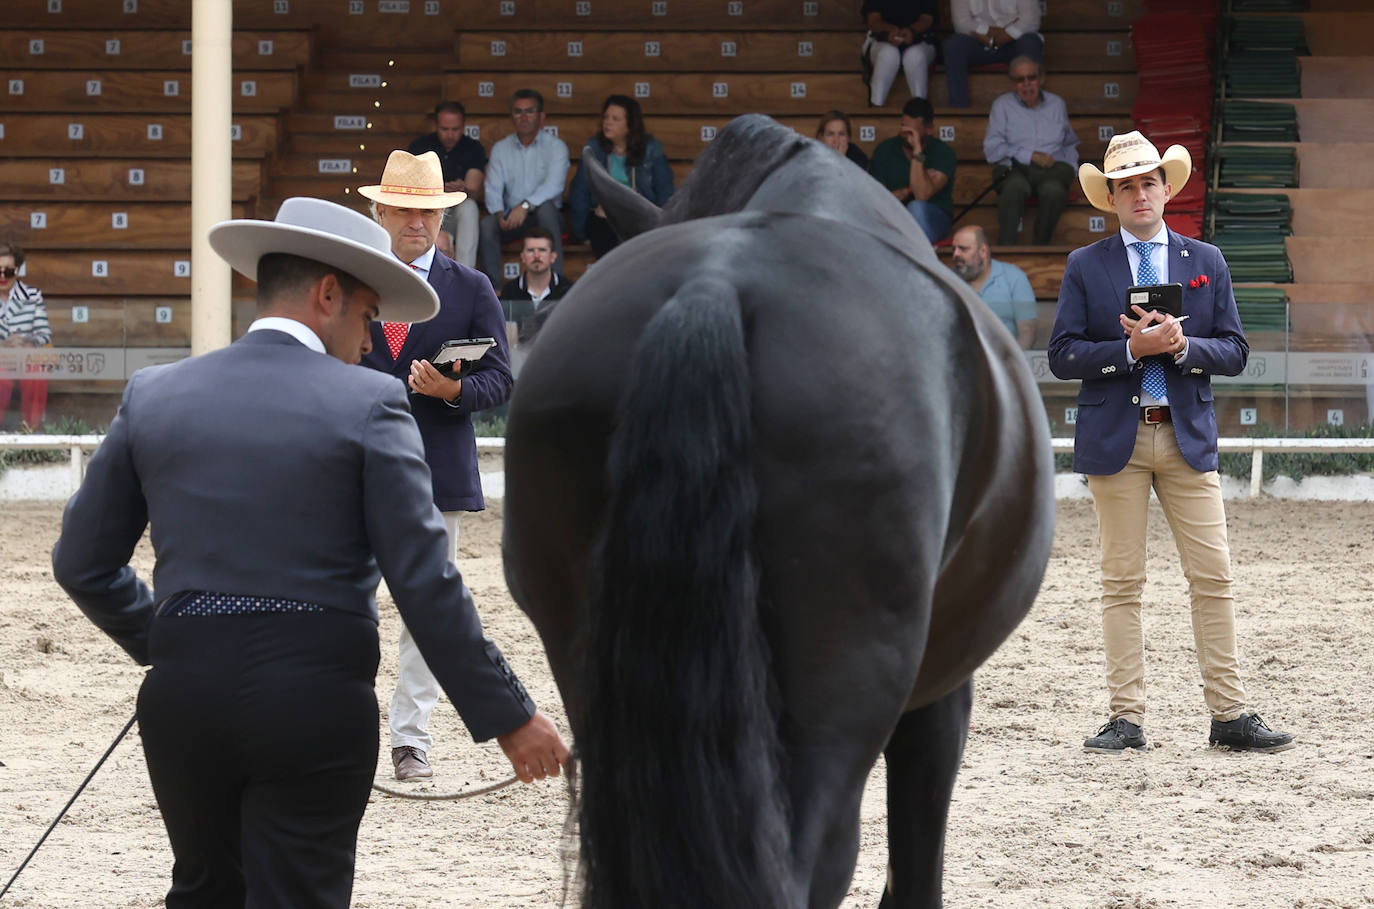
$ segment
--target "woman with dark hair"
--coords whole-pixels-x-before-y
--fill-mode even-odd
[[[843,155],[864,170],[868,169],[868,157],[859,147],[851,142],[852,128],[849,116],[840,110],[830,110],[821,115],[816,132],[816,138]]]
[[[582,152],[582,161],[592,156],[619,182],[633,189],[656,205],[662,206],[673,193],[673,173],[659,141],[645,132],[642,110],[638,102],[628,96],[613,94],[602,105],[602,128],[586,144]],[[570,188],[569,201],[573,234],[578,241],[589,241],[598,258],[620,243],[594,194],[584,167],[580,161]]]
[[[42,294],[38,289],[19,280],[18,273],[26,260],[22,249],[12,243],[0,242],[0,347],[36,348],[51,344],[51,332]],[[20,379],[21,415],[23,423],[35,429],[42,420],[46,406],[48,383],[43,379]],[[13,379],[0,379],[0,420],[8,408],[14,383]]]

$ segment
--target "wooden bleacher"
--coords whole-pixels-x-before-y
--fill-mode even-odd
[[[906,87],[899,78],[884,109],[870,110],[858,71],[859,0],[723,0],[711,4],[648,0],[412,0],[406,4],[347,0],[235,0],[233,47],[235,72],[234,213],[271,218],[281,198],[306,193],[360,206],[355,186],[376,181],[389,151],[430,130],[429,110],[444,97],[465,102],[470,126],[487,147],[511,130],[506,99],[519,86],[544,91],[550,119],[575,158],[597,127],[601,101],[613,91],[642,96],[651,131],[664,143],[679,183],[712,134],[740,112],[763,111],[809,136],[821,111],[836,106],[853,114],[857,144],[868,152],[896,132]],[[11,0],[0,51],[8,79],[23,82],[22,94],[0,94],[0,189],[8,202],[0,230],[16,230],[31,250],[29,272],[48,298],[58,344],[122,343],[153,346],[186,343],[189,224],[170,210],[189,199],[190,5],[182,1]],[[1128,129],[1136,85],[1128,30],[1144,0],[1046,0],[1042,30],[1047,36],[1048,89],[1066,97],[1084,159],[1100,158],[1110,133]],[[988,106],[1009,85],[1003,72],[972,73],[973,106],[965,111],[944,108],[944,75],[937,67],[930,83],[937,121],[961,160],[954,187],[956,207],[973,200],[992,179],[981,150]],[[1044,307],[1056,294],[1066,251],[1103,234],[1076,193],[1051,247],[1010,247],[996,254],[1025,268]],[[236,331],[246,327],[251,285],[236,280]],[[995,221],[995,197],[989,195],[967,220],[990,227]],[[578,275],[591,260],[588,249],[571,246],[566,257],[569,273]],[[46,210],[49,227],[34,230],[29,219],[36,210]],[[152,322],[151,312],[170,305],[171,323]],[[87,323],[70,321],[76,305],[91,312]],[[127,214],[129,227],[111,227],[118,212]],[[62,169],[62,183],[49,180],[48,170]]]
[[[1274,99],[1296,107],[1300,141],[1296,143],[1298,182],[1297,188],[1227,191],[1285,193],[1292,204],[1291,236],[1285,240],[1294,282],[1280,286],[1288,297],[1288,335],[1251,337],[1252,350],[1266,343],[1304,354],[1368,352],[1374,344],[1374,274],[1368,266],[1366,252],[1374,241],[1374,95],[1369,49],[1374,42],[1374,10],[1355,0],[1312,0],[1310,11],[1297,14],[1304,22],[1309,56],[1300,56],[1301,98]],[[1296,429],[1328,422],[1328,410],[1341,410],[1345,424],[1369,421],[1374,403],[1374,386],[1356,371],[1349,385],[1311,385],[1272,390],[1256,389],[1247,405],[1258,408],[1261,421],[1283,426],[1285,406],[1289,425]]]

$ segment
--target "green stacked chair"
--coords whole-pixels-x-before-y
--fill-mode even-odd
[[[1238,100],[1224,100],[1221,107],[1222,142],[1299,142],[1296,108],[1291,104],[1280,102],[1262,102]]]
[[[1211,242],[1220,248],[1229,264],[1233,283],[1291,283],[1293,279],[1292,267],[1288,259],[1284,237],[1281,233],[1240,229],[1223,229],[1213,231]]]
[[[1254,17],[1233,16],[1228,19],[1227,26],[1228,49],[1232,52],[1240,51],[1249,52],[1264,50],[1291,52],[1304,55],[1308,53],[1305,37],[1305,23],[1301,17],[1278,17],[1274,16]]]
[[[1218,165],[1218,188],[1263,188],[1297,187],[1297,151],[1291,146],[1262,146],[1220,145],[1216,150]]]
[[[1285,98],[1300,97],[1301,77],[1296,54],[1291,51],[1234,51],[1227,56],[1222,68],[1227,96],[1233,98]]]
[[[1248,335],[1264,332],[1287,332],[1289,327],[1288,322],[1288,297],[1284,288],[1239,286],[1233,289],[1243,328]]]
[[[1260,13],[1289,12],[1300,12],[1309,9],[1308,0],[1232,0],[1231,12]]]
[[[1289,197],[1284,194],[1218,192],[1213,195],[1214,215],[1214,230],[1276,232],[1281,236],[1291,235],[1292,206]]]
[[[1228,20],[1226,54],[1222,67],[1227,97],[1300,97],[1301,79],[1297,56],[1306,53],[1305,26],[1301,17],[1232,17]]]

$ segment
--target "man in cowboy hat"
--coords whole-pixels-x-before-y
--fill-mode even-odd
[[[360,214],[321,200],[285,200],[275,221],[233,220],[211,228],[209,243],[236,271],[258,282],[257,318],[238,342],[212,353],[138,371],[129,381],[119,410],[67,509],[53,556],[54,576],[86,615],[140,663],[151,666],[140,689],[137,712],[149,773],[175,856],[168,907],[346,907],[350,902],[356,837],[376,767],[377,584],[383,576],[413,635],[441,668],[442,683],[476,739],[497,738],[522,780],[556,774],[567,753],[550,720],[537,710],[495,645],[486,638],[469,595],[450,559],[441,516],[434,506],[419,433],[397,382],[354,365],[371,349],[370,322],[379,316],[402,322],[430,320],[439,306],[432,287],[393,257],[386,232]],[[153,590],[136,577],[128,561],[148,524],[156,559]]]
[[[1103,170],[1085,162],[1078,173],[1086,198],[1097,209],[1117,213],[1120,232],[1069,254],[1048,351],[1051,370],[1061,379],[1081,379],[1075,430],[1074,469],[1086,475],[1099,517],[1103,592],[1102,621],[1110,705],[1109,721],[1083,745],[1088,751],[1117,754],[1128,748],[1144,750],[1144,661],[1140,612],[1145,575],[1147,511],[1152,486],[1171,527],[1191,591],[1194,638],[1210,720],[1209,743],[1237,750],[1278,751],[1292,746],[1293,735],[1272,730],[1249,708],[1239,672],[1226,524],[1218,474],[1217,430],[1210,376],[1240,374],[1250,352],[1240,322],[1226,263],[1217,247],[1176,234],[1163,223],[1164,205],[1188,180],[1192,166],[1187,150],[1175,144],[1162,155],[1139,131],[1113,137],[1106,151]],[[1126,299],[1131,286],[1182,284],[1182,320]]]
[[[445,256],[435,245],[444,209],[463,201],[463,192],[445,192],[440,161],[432,151],[416,156],[398,149],[390,154],[380,184],[360,187],[358,193],[370,200],[375,219],[389,235],[392,254],[427,282],[440,299],[436,317],[417,326],[388,320],[371,327],[372,351],[363,357],[363,365],[395,377],[409,388],[411,406],[433,479],[433,501],[443,515],[449,536],[449,558],[457,560],[460,515],[484,508],[471,414],[505,403],[513,388],[504,313],[486,276]],[[401,781],[431,778],[428,754],[434,742],[427,726],[441,690],[407,626],[401,631],[397,685],[388,711],[394,774]],[[430,361],[444,341],[491,337],[497,342],[461,379],[441,373]]]

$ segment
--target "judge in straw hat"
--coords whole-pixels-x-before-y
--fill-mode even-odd
[[[1078,171],[1085,195],[1097,209],[1117,213],[1120,231],[1068,255],[1048,352],[1051,369],[1061,379],[1081,379],[1075,430],[1074,469],[1086,475],[1098,515],[1101,550],[1102,620],[1110,714],[1106,723],[1083,746],[1092,753],[1119,754],[1127,749],[1145,750],[1145,671],[1140,612],[1145,575],[1147,509],[1153,487],[1171,527],[1190,590],[1195,641],[1209,718],[1208,743],[1234,750],[1272,752],[1292,747],[1293,735],[1272,730],[1250,708],[1240,676],[1226,524],[1218,474],[1217,430],[1211,375],[1235,376],[1244,369],[1249,353],[1232,291],[1229,269],[1217,247],[1178,234],[1164,225],[1164,206],[1191,174],[1188,150],[1174,144],[1163,155],[1138,131],[1112,138],[1101,169],[1085,162]],[[1182,284],[1181,319],[1127,298],[1131,286]]]
[[[140,664],[150,666],[138,695],[137,714],[148,771],[174,854],[168,907],[347,907],[350,899],[357,831],[376,769],[378,711],[373,686],[378,660],[377,587],[383,576],[406,623],[426,651],[444,656],[440,681],[477,739],[498,737],[522,779],[557,773],[567,753],[551,722],[536,708],[483,629],[450,555],[442,518],[433,505],[422,443],[401,385],[386,376],[352,366],[371,349],[370,324],[377,316],[416,323],[436,315],[435,289],[392,255],[388,233],[362,215],[323,200],[285,200],[274,221],[230,220],[210,229],[210,245],[238,272],[257,281],[257,317],[243,337],[226,348],[133,374],[121,405],[66,512],[53,555],[53,576],[87,616]],[[137,577],[127,562],[149,524],[155,553],[154,590]]]
[[[363,365],[395,377],[411,390],[411,405],[433,479],[433,502],[443,514],[449,537],[451,559],[457,560],[461,513],[484,509],[472,413],[504,404],[513,389],[504,314],[486,275],[451,260],[435,247],[444,208],[461,200],[464,194],[444,192],[440,161],[432,151],[416,157],[403,149],[391,152],[379,184],[359,187],[358,192],[372,202],[373,215],[390,237],[392,253],[399,262],[406,263],[434,289],[441,304],[438,315],[424,324],[408,326],[388,321],[372,327],[372,351],[363,358]],[[434,740],[427,727],[441,689],[407,627],[401,631],[397,684],[388,712],[394,776],[402,782],[432,778],[429,756]],[[460,379],[440,373],[429,361],[445,341],[489,337],[497,342]]]

